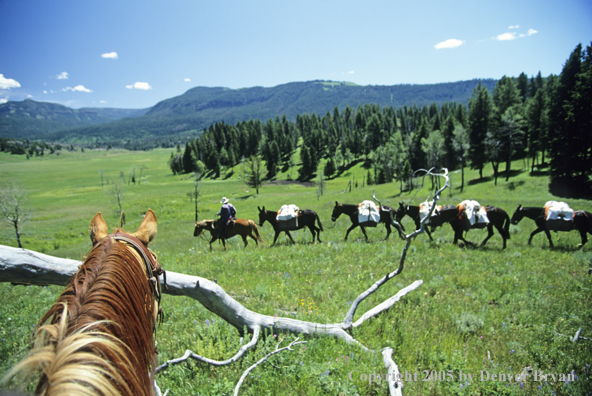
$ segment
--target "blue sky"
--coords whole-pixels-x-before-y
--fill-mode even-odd
[[[506,76],[559,74],[565,61],[578,43],[589,45],[592,40],[592,0],[550,0],[442,1],[431,0],[351,1],[270,1],[222,0],[218,1],[58,0],[0,0],[0,101],[32,99],[76,107],[148,108],[162,100],[180,95],[194,86],[221,86],[235,89],[256,86],[270,87],[294,81],[326,80],[347,81],[363,85],[424,84]]]

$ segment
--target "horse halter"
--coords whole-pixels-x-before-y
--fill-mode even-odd
[[[147,276],[153,296],[157,304],[157,320],[163,321],[164,314],[160,304],[162,294],[160,278],[160,275],[163,275],[164,281],[164,286],[167,287],[166,282],[166,271],[162,269],[162,268],[158,262],[157,255],[148,248],[137,238],[129,234],[118,232],[107,236],[93,246],[91,252],[104,242],[108,238],[113,241],[121,241],[126,243],[132,247],[140,256],[144,261]]]

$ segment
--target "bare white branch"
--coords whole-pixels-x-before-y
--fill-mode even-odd
[[[405,288],[401,290],[395,295],[386,300],[380,304],[371,309],[362,315],[362,316],[351,326],[355,328],[360,326],[364,322],[368,320],[372,319],[391,308],[400,298],[419,287],[423,282],[422,280],[417,280],[410,285]]]
[[[256,327],[254,331],[253,336],[250,342],[242,346],[239,350],[234,356],[229,359],[222,361],[218,361],[207,358],[200,356],[189,350],[186,350],[185,354],[180,358],[170,360],[155,369],[157,374],[164,369],[172,365],[178,364],[187,360],[190,358],[200,361],[204,363],[216,366],[223,366],[228,365],[235,362],[241,358],[246,352],[248,350],[255,346],[258,341],[260,332],[260,328]]]
[[[268,354],[257,362],[251,366],[243,373],[238,382],[235,388],[234,392],[234,396],[237,396],[240,388],[244,380],[250,372],[273,355],[274,355],[285,350],[293,351],[292,346],[306,343],[306,341],[298,341],[299,338],[295,338],[297,339],[292,342],[286,347],[279,349],[279,342],[276,348],[276,350]]]
[[[383,357],[383,361],[387,370],[387,378],[389,386],[389,391],[392,396],[402,396],[403,383],[400,378],[401,378],[401,374],[396,364],[392,358],[393,348],[387,347],[381,351]]]

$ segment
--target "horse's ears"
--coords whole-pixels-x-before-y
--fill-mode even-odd
[[[108,235],[108,228],[106,222],[102,216],[101,211],[95,215],[91,221],[89,232],[92,244],[94,245],[102,239]]]
[[[520,210],[521,208],[521,204],[518,204],[517,210]]]
[[[258,210],[261,212],[262,211],[260,207],[258,205]]]
[[[337,201],[335,201],[335,205],[338,206],[339,205]]]
[[[146,246],[152,241],[157,232],[157,221],[154,212],[149,208],[137,232],[130,234],[138,239]]]
[[[263,206],[262,210],[265,211],[265,206]]]

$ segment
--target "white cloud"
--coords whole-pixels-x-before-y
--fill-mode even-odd
[[[509,29],[518,29],[519,27],[519,25],[513,25],[509,26]]]
[[[538,31],[534,29],[529,29],[526,33],[522,33],[518,34],[515,32],[509,32],[501,34],[495,37],[494,36],[494,40],[503,41],[511,41],[520,38],[533,35],[537,33],[538,33]],[[516,25],[517,29],[518,25]],[[509,28],[513,28],[512,26]]]
[[[45,94],[47,94],[47,91],[45,90],[42,92]]]
[[[516,33],[512,32],[510,33],[511,32],[507,33],[501,34],[495,37],[496,40],[501,41],[510,41],[516,39],[517,37]]]
[[[189,82],[192,80],[189,78],[185,78],[184,80],[185,82]]]
[[[106,104],[108,102],[104,100],[100,100],[99,103],[104,104]]]
[[[6,89],[8,90],[12,88],[17,88],[21,87],[20,83],[13,79],[9,79],[5,78],[3,74],[0,74],[0,89]]]
[[[102,58],[111,59],[118,59],[118,55],[117,52],[108,52],[110,53],[105,53],[101,55]]]
[[[443,49],[454,48],[460,46],[466,41],[462,40],[454,39],[449,39],[435,45],[434,48],[439,49]]]
[[[153,88],[146,82],[136,82],[136,83],[128,85],[126,85],[126,88],[130,89],[149,90]]]
[[[6,98],[0,98],[0,104],[7,103],[8,99]]]
[[[67,87],[61,90],[64,91],[72,91],[85,92],[89,93],[93,91],[91,90],[86,88],[82,85],[78,85],[73,88],[71,87]]]
[[[348,74],[354,74],[354,73],[353,69],[352,71],[349,71]]]
[[[68,79],[68,74],[67,72],[63,72],[55,77],[59,80],[65,79]]]

